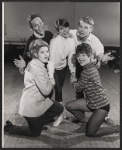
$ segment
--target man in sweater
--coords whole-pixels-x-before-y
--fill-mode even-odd
[[[23,73],[24,69],[28,63],[31,59],[31,58],[28,53],[29,49],[29,46],[32,41],[37,39],[41,39],[49,44],[50,44],[50,40],[52,39],[53,35],[50,31],[45,31],[44,27],[44,23],[42,18],[39,14],[35,13],[32,13],[28,18],[28,24],[30,28],[33,32],[33,33],[29,38],[27,41],[23,55],[23,58],[20,54],[19,58],[20,56],[20,60],[16,59],[14,60],[14,64],[15,64],[17,68],[18,66],[20,73],[24,74]]]

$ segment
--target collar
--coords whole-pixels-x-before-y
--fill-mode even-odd
[[[39,67],[40,68],[44,67],[46,70],[45,65],[45,64],[38,60],[39,59],[33,58],[31,62],[33,64]]]
[[[90,62],[82,67],[84,68],[82,69],[90,68],[94,66],[94,63]]]
[[[34,35],[38,38],[44,38],[45,34],[45,31],[43,35],[41,35],[37,33],[34,31]]]

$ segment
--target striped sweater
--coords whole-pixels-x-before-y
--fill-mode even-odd
[[[109,102],[106,95],[104,88],[102,86],[99,73],[97,69],[93,63],[89,63],[84,66],[83,67],[83,71],[82,71],[79,79],[77,83],[74,83],[74,87],[77,92],[79,92],[83,90],[85,92],[87,104],[90,108],[95,109],[101,108],[102,107],[108,104],[109,104]]]

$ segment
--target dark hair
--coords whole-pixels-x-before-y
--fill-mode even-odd
[[[78,45],[76,49],[76,58],[80,53],[83,54],[85,53],[89,58],[91,55],[93,50],[90,45],[86,43],[81,43],[83,44]]]
[[[31,24],[32,20],[33,20],[37,17],[38,17],[43,21],[42,17],[37,13],[32,13],[28,18],[27,20],[30,28],[32,29],[33,27],[32,26],[32,22]]]
[[[58,19],[59,20],[56,20],[55,24],[55,28],[56,28],[58,32],[59,30],[60,25],[62,27],[69,27],[69,22],[65,19]]]
[[[84,16],[80,18],[78,23],[79,25],[81,20],[86,23],[93,26],[94,24],[94,23],[93,19],[88,16]]]
[[[48,43],[47,43],[41,39],[38,39],[34,40],[30,43],[29,48],[29,52],[28,53],[29,57],[34,58],[35,58],[35,57],[34,53],[38,53],[38,52],[41,47],[48,47],[49,49],[49,47]]]

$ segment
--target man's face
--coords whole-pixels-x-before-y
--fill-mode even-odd
[[[92,26],[86,23],[81,20],[78,26],[78,35],[82,38],[86,37],[92,32],[93,28]]]
[[[38,34],[43,35],[44,33],[44,24],[42,20],[40,19],[42,18],[37,17],[31,21],[33,31],[34,31]]]

